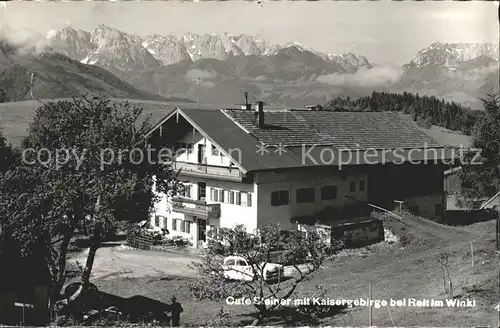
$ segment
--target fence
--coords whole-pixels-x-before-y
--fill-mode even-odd
[[[151,249],[153,245],[153,236],[142,235],[138,234],[129,234],[127,237],[127,243],[129,246],[145,250],[151,250]]]

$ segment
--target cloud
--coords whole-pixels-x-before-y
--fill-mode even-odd
[[[205,80],[207,79],[211,79],[215,78],[217,74],[214,72],[203,70],[195,69],[191,69],[186,73],[185,77],[187,80],[191,80],[196,82],[197,79]]]
[[[46,35],[46,38],[49,39],[54,37],[58,32],[57,30],[49,30]]]
[[[318,82],[336,86],[372,87],[379,87],[388,86],[399,81],[403,73],[401,69],[399,68],[388,66],[377,66],[379,67],[367,68],[360,68],[355,74],[339,74],[339,73],[320,76],[317,79]]]
[[[485,78],[488,74],[495,73],[499,74],[500,70],[497,62],[489,66],[484,67],[480,67],[475,69],[464,70],[450,71],[446,73],[447,77],[458,80],[463,81],[470,81]]]
[[[17,49],[18,54],[33,54],[37,55],[45,51],[50,45],[50,41],[42,34],[33,31],[28,29],[15,29],[5,26],[0,34],[0,40],[6,41],[9,45]]]

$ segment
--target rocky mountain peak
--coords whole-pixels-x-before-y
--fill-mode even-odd
[[[453,69],[462,63],[480,57],[488,57],[494,60],[498,61],[498,46],[490,43],[449,43],[434,42],[430,46],[419,51],[416,56],[412,61],[412,66],[420,67],[428,65],[435,66],[441,66]]]

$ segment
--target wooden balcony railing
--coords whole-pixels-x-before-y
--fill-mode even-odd
[[[235,179],[240,180],[243,176],[241,172],[238,168],[232,167],[227,167],[217,166],[205,164],[201,164],[182,162],[173,162],[172,165],[174,169],[178,170],[180,169],[182,173],[199,175],[203,175],[215,177],[223,177]]]
[[[205,218],[220,218],[220,204],[207,204],[203,201],[198,201],[189,199],[179,198],[172,199],[173,211],[190,215],[197,216]]]

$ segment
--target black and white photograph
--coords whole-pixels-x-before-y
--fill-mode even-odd
[[[0,1],[0,326],[189,327],[288,326],[369,327],[500,327],[500,134],[499,1],[111,1]]]

